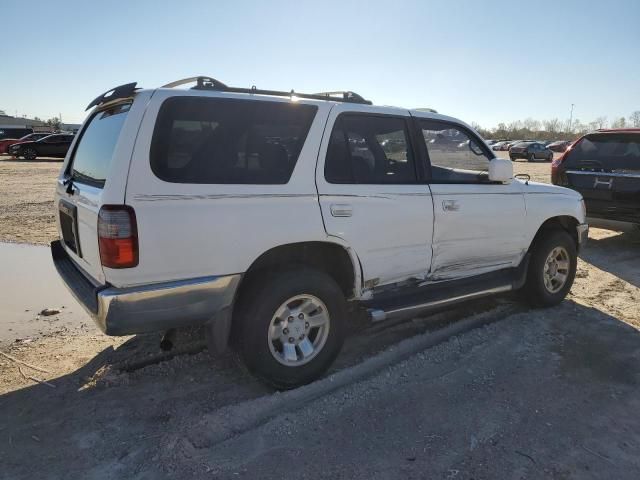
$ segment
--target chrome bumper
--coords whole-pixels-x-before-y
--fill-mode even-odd
[[[585,223],[586,224],[581,224],[577,225],[576,229],[577,231],[578,247],[581,248],[586,244],[588,239],[589,225]]]
[[[57,270],[69,290],[90,315],[102,331],[109,335],[124,335],[164,330],[192,325],[203,324],[214,319],[219,313],[230,310],[241,275],[214,276],[125,288],[118,288],[110,286],[94,286],[75,265],[58,240],[51,244],[52,257]]]

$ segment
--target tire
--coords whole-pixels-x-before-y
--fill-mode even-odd
[[[510,156],[510,160],[513,162],[515,162],[516,161],[514,157],[512,156]]]
[[[25,150],[21,152],[22,156],[27,160],[35,160],[37,157],[37,153],[35,149],[31,148],[26,148]]]
[[[577,254],[575,242],[566,231],[559,229],[541,231],[533,246],[527,272],[527,278],[523,290],[523,294],[528,302],[534,307],[550,307],[558,304],[565,298],[571,287],[575,278],[577,263]],[[565,275],[564,283],[560,284],[559,280],[549,282],[549,278],[554,272]],[[552,256],[564,252],[567,258],[563,260],[562,255],[556,256],[556,265],[547,265]]]
[[[312,382],[321,376],[333,362],[340,351],[345,338],[346,302],[343,292],[333,279],[325,273],[303,267],[277,272],[270,272],[254,280],[247,287],[239,300],[237,313],[234,317],[237,329],[234,333],[236,348],[248,370],[255,376],[277,389],[290,389]],[[328,320],[322,327],[312,327],[311,323],[318,322],[325,310]],[[304,313],[296,309],[303,305],[308,305]],[[309,351],[310,345],[314,351]]]
[[[535,156],[533,153],[529,155],[527,161],[530,162],[534,162],[535,160]]]

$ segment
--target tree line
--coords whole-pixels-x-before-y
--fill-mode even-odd
[[[493,129],[484,128],[473,121],[472,127],[486,139],[506,139],[510,140],[518,139],[553,140],[572,140],[579,136],[594,130],[605,128],[640,128],[640,110],[632,112],[628,117],[616,117],[609,121],[606,116],[601,116],[590,122],[584,123],[577,119],[563,121],[557,118],[541,121],[529,118],[508,123],[501,122]]]

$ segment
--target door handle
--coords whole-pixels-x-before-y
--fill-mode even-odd
[[[442,202],[442,206],[444,211],[458,211],[459,209],[459,205],[457,201],[455,200],[443,200]]]
[[[335,217],[351,217],[353,212],[352,206],[348,204],[332,204],[330,207],[331,215]]]

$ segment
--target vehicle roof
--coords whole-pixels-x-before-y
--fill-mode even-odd
[[[613,128],[609,129],[599,129],[595,131],[589,133],[640,133],[640,128]]]
[[[450,121],[467,125],[459,119],[431,111],[421,108],[406,108],[394,106],[345,102],[328,97],[327,99],[317,99],[301,98],[294,100],[300,104],[321,105],[331,104],[336,105],[343,105],[346,107],[353,107],[353,109],[361,112],[371,110],[379,113],[382,110],[390,114],[405,114],[409,111],[412,116],[446,121]],[[258,97],[264,99],[273,99],[279,101],[292,101],[287,97],[257,93],[245,93],[229,92],[217,90],[203,90],[185,89],[167,88],[159,87],[161,88],[138,90],[136,93],[161,91],[170,92],[175,96],[183,94],[186,96],[209,96],[218,98],[223,97],[230,98],[245,99],[248,97]],[[292,95],[295,97],[295,91]]]

